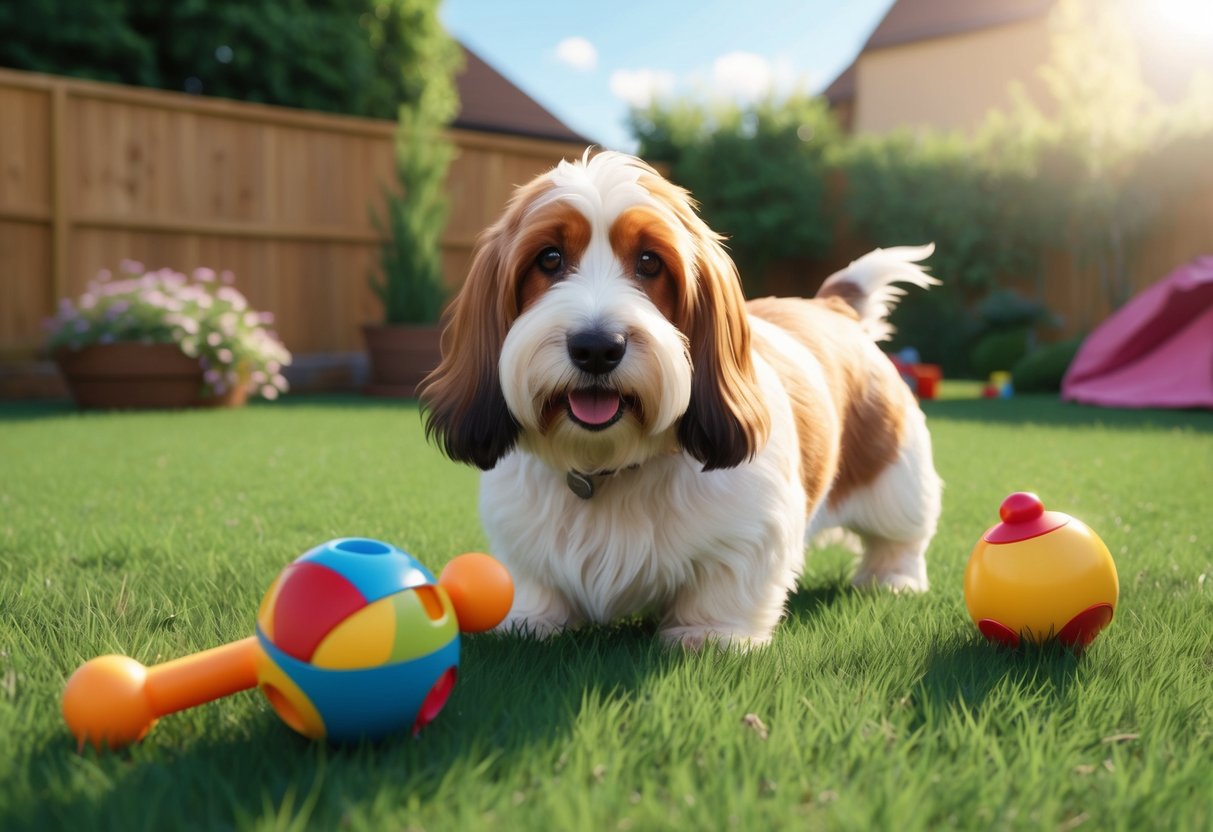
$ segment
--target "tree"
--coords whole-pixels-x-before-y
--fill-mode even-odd
[[[441,237],[450,210],[445,188],[446,175],[454,153],[454,145],[443,133],[457,112],[459,103],[453,76],[462,57],[457,45],[443,29],[437,15],[438,0],[395,0],[390,16],[383,18],[385,28],[405,33],[409,60],[401,65],[402,85],[408,99],[399,108],[395,150],[398,193],[385,188],[386,219],[377,218],[377,223],[388,236],[380,252],[378,275],[371,278],[372,287],[383,304],[386,324],[425,323],[437,320],[447,295],[442,269]]]
[[[418,58],[411,26],[417,15],[416,4],[397,0],[212,0],[94,0],[6,0],[0,6],[0,65],[24,69],[250,101],[371,117],[395,118],[399,103],[414,99],[400,68],[413,65]]]

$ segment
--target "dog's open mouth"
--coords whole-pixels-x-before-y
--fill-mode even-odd
[[[573,422],[585,429],[593,431],[604,430],[620,420],[628,408],[628,400],[616,391],[598,387],[589,387],[572,391],[567,395],[566,405],[568,414]]]

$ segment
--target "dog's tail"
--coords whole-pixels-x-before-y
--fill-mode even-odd
[[[923,267],[915,264],[933,254],[935,244],[931,243],[923,246],[875,249],[829,277],[817,292],[816,297],[821,299],[836,298],[844,302],[854,310],[862,327],[876,341],[889,340],[895,329],[887,322],[887,316],[905,291],[895,283],[909,283],[924,289],[941,282],[925,272]]]

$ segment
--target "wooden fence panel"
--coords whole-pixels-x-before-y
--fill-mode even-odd
[[[368,284],[382,237],[371,216],[383,206],[383,187],[394,188],[394,122],[332,116],[0,69],[0,358],[32,359],[42,339],[41,320],[53,312],[57,298],[79,293],[96,273],[130,258],[154,267],[231,269],[254,307],[275,312],[277,330],[296,354],[360,350],[359,327],[382,314]],[[458,153],[447,180],[452,210],[443,243],[444,276],[454,288],[466,274],[477,234],[498,216],[513,188],[562,159],[583,153],[579,145],[452,130]]]

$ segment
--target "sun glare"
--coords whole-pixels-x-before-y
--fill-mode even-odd
[[[1177,35],[1181,35],[1189,39],[1198,37],[1207,42],[1213,47],[1213,3],[1208,0],[1155,0],[1144,5],[1145,9],[1156,17],[1159,24]]]

